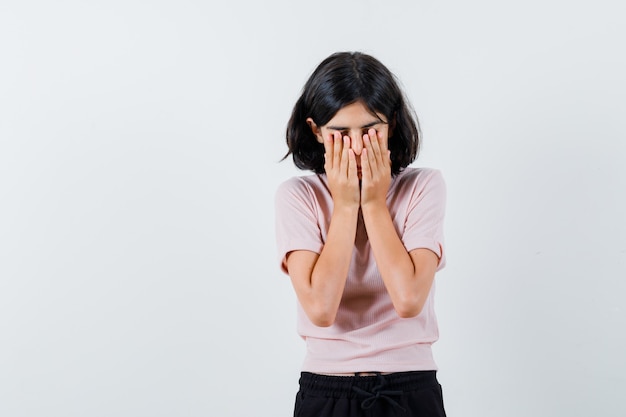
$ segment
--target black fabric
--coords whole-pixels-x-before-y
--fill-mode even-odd
[[[436,371],[417,371],[394,373],[385,375],[379,374],[368,376],[329,376],[303,372],[300,379],[300,389],[296,397],[294,417],[445,417],[441,386],[436,377]]]

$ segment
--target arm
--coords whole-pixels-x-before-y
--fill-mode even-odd
[[[309,319],[317,326],[326,327],[333,324],[340,303],[348,273],[355,238],[358,209],[356,210],[345,209],[333,211],[326,242],[320,254],[300,250],[291,252],[287,258],[287,269],[297,296]]]
[[[389,153],[385,137],[379,137],[372,128],[364,138],[365,152],[362,157],[363,177],[361,204],[364,221],[370,243],[378,268],[393,304],[399,316],[404,318],[416,316],[421,312],[431,288],[439,261],[438,255],[428,249],[416,249],[408,252],[396,231],[386,203],[386,196],[391,180]]]
[[[287,270],[300,303],[310,320],[317,326],[326,327],[333,324],[343,293],[350,265],[356,232],[360,196],[359,191],[355,157],[347,142],[349,138],[342,139],[338,132],[332,137],[324,139],[326,163],[325,167],[334,205],[326,240],[320,254],[300,250],[289,253],[287,257]]]
[[[363,208],[363,216],[370,243],[378,268],[396,311],[400,317],[406,318],[416,316],[421,312],[430,291],[438,264],[439,258],[435,253],[428,249],[417,249],[407,252],[394,227],[387,205],[373,204]]]

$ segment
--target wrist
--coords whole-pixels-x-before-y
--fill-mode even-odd
[[[358,212],[360,206],[358,201],[354,202],[348,201],[334,201],[333,204],[333,211],[335,212],[339,212],[347,214],[356,213]]]
[[[376,212],[389,211],[385,200],[380,199],[378,200],[373,200],[365,202],[361,204],[361,209],[364,215],[371,214],[375,214]]]

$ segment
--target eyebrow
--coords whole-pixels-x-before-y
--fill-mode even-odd
[[[364,129],[369,128],[378,124],[385,124],[387,123],[381,120],[379,121],[374,121],[360,127],[360,129]],[[328,129],[333,130],[337,130],[341,131],[350,129],[349,127],[333,126],[327,126]]]

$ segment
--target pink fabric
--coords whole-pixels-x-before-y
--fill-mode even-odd
[[[369,371],[394,372],[437,369],[430,347],[438,338],[438,328],[433,304],[434,286],[421,313],[413,318],[402,319],[396,313],[378,270],[367,238],[363,220],[359,218],[352,261],[342,300],[334,324],[326,328],[317,327],[310,321],[298,302],[297,331],[306,342],[308,350],[301,370],[318,373],[365,372]],[[439,270],[445,266],[443,227],[446,193],[443,177],[438,170],[421,168],[408,168],[393,179],[387,197],[387,203],[396,229],[407,251],[419,248],[428,248],[440,257]],[[309,175],[289,179],[280,185],[276,194],[276,233],[278,252],[281,268],[285,272],[285,256],[293,250],[307,250],[320,253],[326,239],[333,206],[325,175]]]

